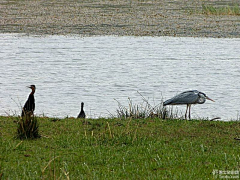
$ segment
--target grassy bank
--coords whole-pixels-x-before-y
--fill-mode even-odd
[[[240,157],[239,153],[240,141],[234,139],[240,137],[240,122],[187,121],[183,120],[163,120],[159,119],[131,120],[107,119],[88,120],[84,122],[78,119],[63,119],[39,118],[41,138],[34,140],[18,140],[14,138],[16,134],[17,125],[15,121],[17,117],[0,117],[0,176],[4,179],[115,179],[204,179],[208,178],[213,179],[213,170],[233,170],[238,171],[240,167]]]

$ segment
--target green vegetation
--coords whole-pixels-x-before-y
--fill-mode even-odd
[[[118,103],[118,107],[116,111],[117,113],[117,117],[117,118],[125,120],[126,119],[130,118],[134,119],[151,118],[157,117],[161,119],[179,119],[180,115],[179,111],[173,109],[173,107],[164,107],[163,104],[163,98],[160,103],[156,105],[151,105],[148,100],[142,94],[138,92],[139,94],[142,98],[142,103],[133,103],[132,99],[131,98],[127,98],[129,102],[127,107],[123,106],[120,102],[115,99]],[[113,118],[115,118],[116,116],[112,115]]]
[[[0,117],[0,176],[4,179],[163,179],[213,179],[213,170],[233,170],[238,171],[240,167],[240,143],[237,139],[240,135],[240,122],[200,121],[194,120],[190,121],[182,120],[162,120],[158,118],[146,119],[128,119],[124,120],[116,119],[93,119],[82,120],[71,118],[62,119],[52,118],[42,118],[38,117],[41,138],[30,140],[22,140],[16,139],[17,127],[16,121],[18,117]]]
[[[215,7],[211,5],[207,5],[203,4],[202,7],[202,13],[208,15],[240,15],[240,9],[239,5],[229,6],[219,7]]]
[[[31,115],[31,113],[28,113],[23,116],[24,117],[19,118],[17,122],[18,124],[17,134],[17,138],[22,139],[30,139],[39,138],[40,136],[38,128],[39,127],[38,125],[37,118]]]
[[[163,107],[163,99],[162,102],[160,104],[156,105],[151,105],[146,98],[145,98],[138,92],[142,97],[143,102],[139,104],[134,104],[132,100],[129,97],[128,100],[129,100],[128,107],[124,107],[121,103],[116,100],[118,103],[118,109],[116,110],[117,114],[117,117],[120,119],[125,119],[130,118],[134,119],[149,118],[157,117],[163,119],[167,119],[165,118],[171,119],[175,119],[178,117],[178,113],[177,111],[175,112],[174,113],[173,108],[169,108]],[[113,115],[112,115],[113,117],[115,116]]]

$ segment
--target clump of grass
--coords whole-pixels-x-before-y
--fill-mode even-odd
[[[39,130],[39,126],[37,120],[37,118],[30,113],[26,113],[24,116],[19,119],[18,124],[17,134],[17,138],[22,139],[31,139],[38,138],[40,137]]]
[[[178,117],[178,112],[173,110],[173,108],[167,108],[163,106],[163,100],[161,100],[160,104],[152,106],[146,98],[145,98],[138,92],[141,95],[143,102],[139,104],[134,104],[130,97],[129,99],[128,97],[129,104],[128,102],[128,107],[123,106],[122,104],[115,99],[118,103],[118,109],[116,110],[117,114],[117,118],[124,119],[132,118],[133,119],[139,119],[152,118],[157,117],[163,119],[177,119]]]
[[[236,5],[232,6],[227,5],[229,6],[219,7],[215,7],[211,5],[208,5],[202,4],[202,13],[208,15],[240,15],[240,9],[239,5],[235,4]]]

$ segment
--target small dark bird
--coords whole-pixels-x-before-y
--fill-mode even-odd
[[[35,109],[35,103],[34,94],[36,89],[35,85],[30,85],[28,88],[32,89],[32,92],[30,93],[28,98],[22,110],[22,115],[21,115],[22,117],[27,114],[30,113],[31,113],[32,116]]]
[[[163,106],[170,105],[181,105],[186,104],[187,106],[186,112],[185,115],[185,119],[187,119],[187,112],[189,108],[189,119],[191,119],[190,113],[190,109],[192,104],[201,104],[205,103],[206,99],[210,100],[214,102],[215,101],[211,99],[204,93],[200,92],[196,90],[189,90],[191,91],[186,91],[179,94],[170,99],[165,101],[163,104]]]
[[[81,110],[77,118],[85,118],[86,117],[85,113],[83,109],[84,105],[83,101],[81,104]]]

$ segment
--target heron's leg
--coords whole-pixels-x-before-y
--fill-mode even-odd
[[[191,119],[191,113],[190,112],[191,112],[190,108],[191,110],[191,103],[189,106],[189,120]]]
[[[185,119],[187,119],[187,115],[188,107],[190,105],[187,104],[186,112],[185,115]]]

